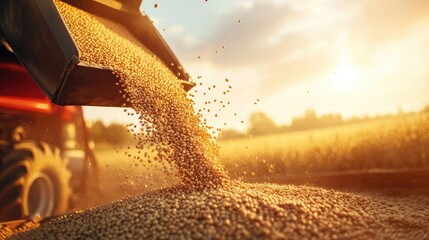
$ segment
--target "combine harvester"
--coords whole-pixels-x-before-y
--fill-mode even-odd
[[[111,106],[124,107],[124,101],[119,92],[118,79],[107,66],[93,66],[79,60],[79,51],[61,16],[52,0],[0,0],[0,201],[0,222],[8,222],[8,226],[19,224],[24,218],[45,217],[60,215],[72,209],[73,203],[98,187],[98,174],[97,163],[91,150],[82,112],[81,105],[94,106]],[[120,24],[136,38],[175,74],[179,76],[186,92],[195,85],[147,16],[141,14],[139,8],[142,0],[62,0],[65,2],[99,17],[105,18]]]

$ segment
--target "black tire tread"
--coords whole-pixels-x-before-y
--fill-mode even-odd
[[[1,197],[1,192],[12,182],[28,173],[29,163],[25,161],[17,161],[13,164],[8,164],[8,166],[2,167],[3,169],[4,170],[0,172],[0,195]]]
[[[23,186],[25,183],[23,178],[17,178],[13,183],[8,185],[6,188],[2,189],[1,193],[0,194],[0,206],[2,206],[2,208],[0,211],[1,212],[7,204],[18,197],[22,190]]]
[[[63,185],[66,184],[67,186],[59,186],[56,190],[56,194],[61,194],[62,202],[55,207],[53,214],[59,214],[65,212],[71,195],[71,191],[68,185],[71,175],[70,171],[65,167],[66,163],[60,156],[59,148],[54,148],[43,142],[26,141],[16,145],[14,150],[7,156],[2,159],[2,164],[0,168],[0,221],[12,220],[25,217],[24,202],[23,198],[24,190],[27,185],[27,176],[38,169],[45,169],[49,170],[51,174],[55,175]]]

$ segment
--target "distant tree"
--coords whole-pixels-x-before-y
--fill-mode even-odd
[[[97,120],[89,129],[89,135],[90,139],[97,143],[98,142],[102,142],[114,145],[122,145],[132,142],[133,137],[124,124],[113,123],[107,126],[101,121]]]
[[[248,134],[250,134],[254,136],[261,135],[270,134],[275,133],[278,129],[277,125],[274,122],[266,113],[262,112],[254,112],[250,115],[249,122],[250,120],[250,125],[248,130]]]
[[[364,119],[361,119],[363,118],[356,116],[354,116],[350,118],[345,121],[345,123],[349,124],[356,123],[364,121]]]
[[[422,111],[425,112],[429,112],[429,105],[426,105],[423,109]]]
[[[131,142],[133,138],[131,134],[128,130],[126,126],[124,124],[112,123],[106,129],[105,136],[108,143],[115,145],[123,145]]]
[[[303,130],[315,128],[319,127],[318,124],[318,120],[316,114],[314,110],[310,109],[311,110],[306,110],[305,113],[304,117],[294,117],[292,121],[291,128],[291,129],[296,130]]]
[[[223,131],[222,132],[220,136],[219,134],[218,140],[227,140],[240,138],[244,137],[244,135],[243,133],[233,129],[228,129]]]
[[[106,132],[106,127],[102,121],[100,120],[98,120],[92,124],[89,128],[89,138],[95,142],[98,142],[105,141],[104,133]]]
[[[314,110],[306,110],[306,111],[303,117],[294,117],[290,128],[292,130],[304,130],[318,128],[336,126],[343,124],[344,122],[340,114],[327,114],[320,117],[317,116]]]
[[[315,110],[311,109],[309,109],[305,111],[305,116],[304,118],[308,120],[316,120],[317,118],[317,116]]]
[[[340,114],[326,114],[319,118],[318,120],[320,127],[326,127],[337,126],[343,124],[343,120]]]

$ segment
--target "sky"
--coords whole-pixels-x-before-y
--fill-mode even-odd
[[[319,114],[338,113],[345,117],[396,113],[400,107],[404,111],[414,111],[422,109],[429,101],[429,7],[429,0],[361,0],[357,1],[337,0],[191,0],[144,0],[141,8],[152,20],[185,68],[199,85],[191,91],[198,108],[202,108],[206,101],[218,100],[212,111],[205,115],[213,126],[246,130],[249,115],[256,110],[266,112],[278,124],[289,124],[293,116],[301,115],[308,109],[313,109]],[[104,118],[108,121],[126,121],[122,110],[86,108],[85,113],[88,119]],[[222,94],[229,86],[233,87],[227,95]],[[217,85],[216,89],[207,90],[211,85]],[[220,106],[228,102],[225,110]]]

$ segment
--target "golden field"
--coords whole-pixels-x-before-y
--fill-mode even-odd
[[[293,176],[337,171],[386,169],[404,169],[425,168],[429,167],[429,113],[421,112],[388,118],[330,128],[244,138],[231,140],[219,141],[222,155],[221,160],[229,174],[234,178],[259,182],[270,181],[270,177],[278,179],[287,176]]]
[[[422,112],[384,119],[321,129],[243,138],[230,140],[218,141],[222,156],[221,161],[232,178],[252,182],[272,182],[287,183],[291,177],[309,176],[326,173],[334,173],[357,170],[392,169],[420,169],[429,167],[429,113]],[[133,195],[168,186],[180,181],[170,173],[177,171],[173,166],[167,174],[158,162],[146,162],[146,160],[136,160],[135,156],[141,155],[132,143],[119,147],[104,143],[96,143],[95,152],[100,172],[99,176],[102,183],[109,183],[109,187],[101,189],[103,194],[98,196],[89,202],[82,202],[82,206],[95,206],[102,202],[108,202],[116,200],[128,195]]]

